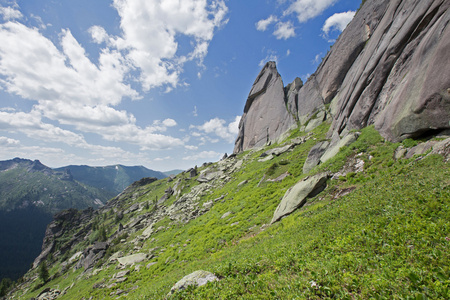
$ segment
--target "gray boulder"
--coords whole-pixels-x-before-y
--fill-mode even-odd
[[[327,173],[322,173],[312,176],[313,177],[308,177],[298,183],[287,191],[275,211],[271,224],[278,221],[283,217],[290,214],[305,204],[308,197],[312,197],[316,195],[323,190],[326,186],[326,182],[329,176]]]
[[[123,265],[130,265],[141,262],[147,259],[147,254],[143,253],[138,253],[127,256],[121,257],[117,259],[120,264]]]
[[[303,173],[307,173],[320,163],[320,159],[327,149],[330,143],[327,141],[323,141],[325,142],[320,142],[313,146],[308,155],[303,167]]]
[[[183,290],[192,285],[197,286],[202,286],[208,283],[209,282],[218,281],[218,279],[213,273],[206,271],[200,270],[192,273],[184,277],[173,286],[169,294],[172,294],[180,290]]]
[[[332,158],[340,151],[340,149],[351,144],[356,141],[359,136],[359,133],[349,133],[346,135],[341,139],[339,139],[329,145],[327,149],[320,159],[320,162],[323,163]]]

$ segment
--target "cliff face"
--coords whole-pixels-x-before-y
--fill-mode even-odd
[[[448,24],[450,20],[450,2],[443,0],[421,0],[405,1],[397,0],[395,1],[371,1],[362,7],[362,15],[368,15],[369,18],[360,16],[347,26],[352,30],[359,27],[361,35],[367,33],[367,42],[346,74],[334,100],[338,108],[331,130],[341,133],[345,130],[358,129],[374,123],[376,128],[386,138],[392,141],[397,141],[410,137],[414,138],[428,135],[450,128],[450,67],[450,28]],[[343,57],[335,51],[331,51],[325,64],[332,64]],[[374,3],[379,3],[380,13],[374,18],[371,14]],[[346,42],[348,31],[344,31],[342,38],[335,44],[339,47]]]
[[[416,138],[435,134],[450,129],[450,67],[450,25],[450,1],[442,0],[375,0],[366,1],[336,42],[317,70],[303,86],[297,80],[285,88],[286,93],[282,93],[279,86],[282,82],[272,61],[266,65],[256,80],[246,104],[234,152],[239,152],[275,140],[296,124],[310,126],[332,116],[332,125],[328,136],[335,134],[343,135],[350,130],[359,129],[375,123],[376,129],[388,140],[399,141],[409,137]],[[275,74],[277,89],[274,85],[264,84],[261,80],[268,77],[268,69],[272,70],[270,74]],[[278,103],[276,110],[271,108],[268,104]],[[264,101],[254,101],[256,97],[264,97]],[[316,122],[311,122],[313,118],[317,118]]]
[[[278,137],[291,128],[296,125],[295,120],[286,108],[285,96],[283,83],[281,77],[277,71],[275,62],[268,62],[264,67],[256,79],[249,94],[239,126],[239,134],[236,141],[234,152],[240,152],[250,148],[264,146],[268,142],[276,140]]]

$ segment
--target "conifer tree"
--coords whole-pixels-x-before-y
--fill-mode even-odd
[[[47,268],[46,263],[47,262],[43,261],[40,266],[39,269],[38,274],[40,279],[45,283],[48,281],[49,277],[49,273]]]

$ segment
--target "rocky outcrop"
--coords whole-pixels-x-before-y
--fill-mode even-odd
[[[275,141],[284,133],[296,125],[296,121],[286,108],[285,92],[283,82],[276,68],[275,62],[268,62],[259,74],[254,83],[249,94],[239,126],[239,133],[235,144],[234,153],[238,153],[251,148],[264,146],[269,142]]]
[[[337,84],[327,90],[322,82],[323,94],[336,94],[335,98],[338,108],[331,130],[341,134],[346,130],[359,129],[371,124],[386,138],[392,141],[397,141],[410,137],[415,138],[429,135],[450,128],[450,69],[446,67],[450,64],[450,25],[450,2],[443,0],[428,0],[396,1],[381,0],[377,1],[367,1],[355,18],[348,26],[336,43],[323,65],[318,71],[318,77],[330,77],[324,70],[327,66],[334,67],[334,62],[347,60],[339,50],[352,38],[353,31],[367,37],[367,41],[346,73],[339,88]],[[354,48],[359,51],[360,46]],[[352,56],[349,50],[348,57]],[[328,78],[326,82],[333,80]]]
[[[332,125],[329,132],[329,137],[336,133],[343,137],[348,132],[374,124],[381,135],[391,141],[430,136],[443,131],[450,131],[450,68],[446,67],[450,64],[450,2],[445,0],[374,0],[365,2],[325,57],[315,73],[304,84],[297,78],[282,91],[282,82],[273,62],[267,63],[255,81],[245,107],[234,151],[236,153],[274,141],[281,137],[283,133],[298,124],[303,131],[310,131],[332,116]]]

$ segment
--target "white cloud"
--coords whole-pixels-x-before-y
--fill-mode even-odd
[[[316,17],[319,15],[329,7],[335,4],[338,0],[295,0],[284,13],[285,15],[293,13],[297,14],[297,18],[300,23],[304,23],[311,19]]]
[[[0,25],[0,40],[9,42],[0,44],[0,72],[5,78],[3,84],[8,92],[17,94],[30,100],[81,103],[86,105],[107,104],[118,104],[123,97],[137,98],[138,94],[128,85],[122,82],[129,69],[122,63],[120,53],[104,50],[100,55],[98,68],[87,57],[84,50],[74,38],[69,30],[63,30],[61,36],[62,53],[52,42],[40,34],[36,29],[27,27],[19,23],[10,22]]]
[[[272,15],[267,18],[268,19],[263,19],[259,21],[255,24],[257,30],[260,31],[266,31],[268,26],[278,21],[278,18],[275,16]]]
[[[12,6],[4,7],[0,7],[0,14],[6,22],[7,21],[16,19],[20,19],[23,17],[22,13],[18,10],[18,6],[19,5],[15,4]]]
[[[139,79],[145,91],[163,85],[177,86],[183,65],[186,61],[197,60],[200,66],[207,53],[209,44],[214,35],[214,31],[227,22],[225,18],[228,10],[223,0],[210,1],[202,0],[192,0],[174,1],[170,0],[160,1],[134,0],[114,0],[113,5],[116,9],[121,19],[120,26],[123,32],[123,36],[115,38],[115,46],[119,49],[128,51],[127,57],[140,71]],[[180,49],[177,39],[180,34],[191,39],[192,49],[183,53],[179,53],[185,49]]]
[[[329,32],[335,30],[339,32],[342,32],[350,21],[352,20],[356,12],[357,11],[349,11],[341,13],[336,13],[328,18],[325,22],[322,28],[324,38],[328,38]]]
[[[312,62],[313,65],[316,64],[320,63],[322,59],[322,51],[321,53],[317,54]]]
[[[213,151],[203,151],[194,155],[184,157],[183,160],[189,160],[193,161],[205,159],[220,159],[223,154]]]
[[[162,123],[164,126],[169,127],[173,127],[177,125],[176,121],[172,119],[165,119]]]
[[[20,141],[13,139],[8,138],[6,137],[0,136],[0,146],[3,147],[11,147],[18,146],[20,143]]]
[[[88,31],[91,35],[92,39],[95,43],[101,44],[101,43],[109,41],[109,37],[106,31],[103,27],[99,26],[96,25],[89,28]]]
[[[30,113],[16,112],[17,113],[0,112],[0,130],[6,130],[14,132],[21,132],[25,134],[30,138],[39,139],[49,142],[61,142],[71,146],[79,146],[87,144],[83,137],[80,135],[70,131],[62,129],[53,125],[44,123],[41,120],[41,115],[36,110]]]
[[[263,67],[268,61],[273,61],[277,63],[278,65],[278,60],[279,58],[276,52],[272,50],[268,50],[267,53],[266,57],[259,62],[259,67]]]
[[[207,134],[214,134],[229,143],[233,143],[236,138],[238,131],[238,126],[241,116],[236,116],[234,121],[231,122],[227,125],[225,120],[217,118],[212,119],[206,122],[202,125],[198,126],[191,125],[191,129],[195,128],[196,129],[201,131]],[[200,133],[195,132],[191,135],[196,136],[201,136]],[[214,139],[210,139],[210,142],[217,142],[219,141],[214,141]]]
[[[273,35],[278,39],[282,39],[286,40],[287,39],[295,36],[295,29],[292,23],[290,22],[280,22],[278,23],[277,23],[275,31],[274,30]]]
[[[185,148],[189,150],[198,150],[198,147],[197,146],[189,145],[185,145]]]
[[[88,30],[94,42],[106,45],[99,53],[98,63],[94,63],[69,30],[61,30],[58,46],[41,34],[37,28],[31,28],[16,22],[7,22],[0,25],[0,89],[27,99],[37,101],[29,113],[10,114],[4,119],[0,120],[0,128],[24,132],[13,118],[19,116],[19,121],[24,122],[29,118],[32,124],[25,128],[31,128],[26,135],[35,138],[47,138],[51,141],[60,141],[71,145],[76,144],[87,145],[82,135],[44,122],[47,118],[63,125],[74,126],[75,130],[100,134],[107,141],[127,142],[139,145],[143,149],[165,149],[185,144],[182,140],[157,133],[177,125],[176,121],[172,119],[157,121],[146,127],[137,127],[135,117],[129,112],[114,108],[125,98],[140,99],[141,95],[126,81],[138,79],[142,87],[146,91],[154,87],[164,87],[168,92],[179,84],[179,77],[186,62],[195,61],[201,66],[215,31],[226,23],[227,8],[223,0],[150,1],[142,0],[115,0],[113,5],[119,13],[121,33],[118,37],[109,35],[103,27],[93,26]],[[10,8],[1,8],[0,12],[5,19],[22,16],[17,6]],[[181,49],[177,40],[181,36],[190,40],[191,49]],[[32,15],[39,23],[43,24],[39,17]]]

